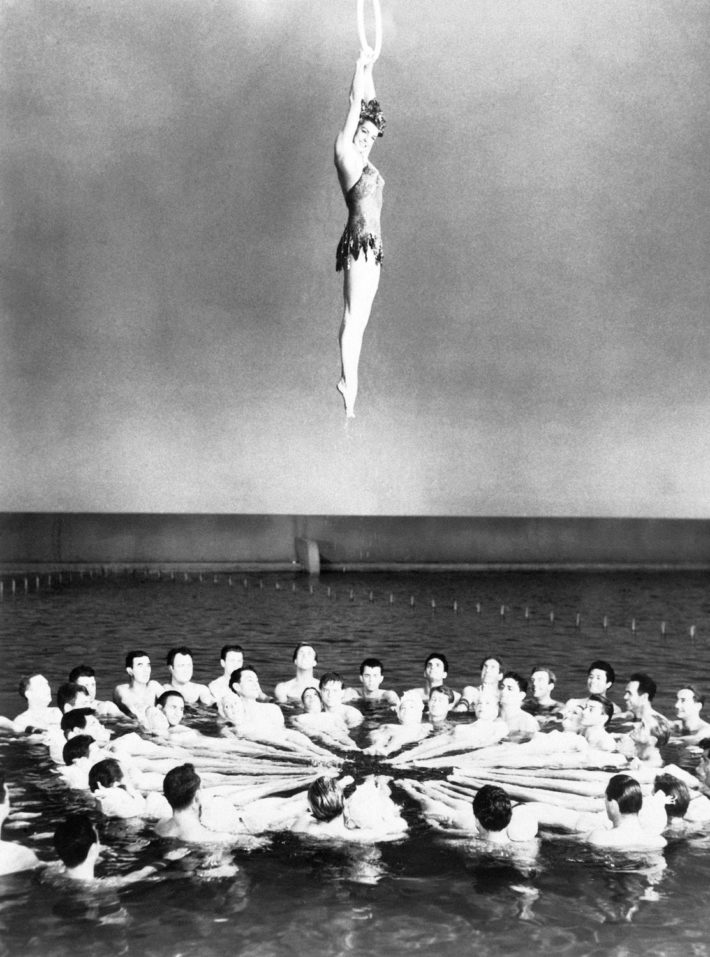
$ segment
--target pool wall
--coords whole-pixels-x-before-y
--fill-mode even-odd
[[[433,565],[633,565],[710,566],[710,520],[575,518],[371,516],[254,514],[0,513],[0,563],[7,568],[31,565],[94,564],[122,564],[289,565],[297,562],[296,538],[317,541],[323,570],[330,565],[364,566]]]

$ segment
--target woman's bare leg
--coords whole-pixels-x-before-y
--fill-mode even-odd
[[[344,312],[339,335],[342,375],[337,387],[343,397],[347,417],[354,417],[354,406],[358,390],[358,367],[364,332],[370,317],[371,310],[379,282],[381,268],[375,261],[372,252],[367,260],[362,252],[357,259],[350,259],[350,268],[344,271]]]

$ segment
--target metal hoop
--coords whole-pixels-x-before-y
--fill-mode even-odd
[[[380,4],[379,0],[372,0],[372,4],[375,27],[375,42],[374,47],[371,47],[366,36],[364,11],[365,0],[358,0],[357,5],[357,19],[358,31],[361,49],[372,49],[374,54],[374,60],[378,59],[380,55],[382,46],[382,21]]]

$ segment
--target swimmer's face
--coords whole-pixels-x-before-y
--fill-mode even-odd
[[[90,700],[94,701],[96,694],[96,678],[91,676],[79,676],[75,682],[85,688],[89,696]]]
[[[177,654],[174,658],[173,663],[169,668],[173,680],[180,684],[190,682],[193,674],[193,661],[191,655],[183,654]]]
[[[444,662],[438,658],[432,658],[426,663],[424,672],[426,677],[430,684],[441,684],[447,676],[447,672],[445,669]]]
[[[497,701],[489,697],[481,696],[474,706],[474,712],[477,720],[492,721],[498,717],[498,705]]]
[[[323,704],[326,710],[330,710],[340,705],[342,701],[343,690],[341,682],[330,681],[323,686],[320,691]]]
[[[67,709],[70,710],[73,708],[79,709],[82,708],[90,707],[92,698],[91,700],[89,693],[85,691],[77,694],[74,703],[70,709],[67,705]]]
[[[526,694],[520,688],[516,680],[512,678],[505,678],[500,685],[500,700],[503,705],[508,705],[516,703],[521,704]]]
[[[130,676],[131,674],[137,683],[144,684],[148,684],[151,674],[151,665],[149,656],[143,656],[134,659],[132,667],[126,669]]]
[[[323,706],[319,692],[314,688],[310,688],[305,690],[302,696],[302,701],[304,712],[310,714],[322,712]]]
[[[316,666],[317,660],[315,649],[309,645],[303,645],[298,650],[294,659],[295,664],[297,669],[302,670],[311,670]]]
[[[184,715],[184,702],[182,698],[175,695],[171,695],[162,707],[163,712],[167,720],[170,727],[174,727],[180,724]]]
[[[398,711],[399,720],[402,725],[417,725],[421,723],[423,708],[422,702],[414,699],[407,699],[401,701]]]
[[[443,720],[448,715],[451,705],[447,694],[434,691],[429,698],[429,714],[432,721]]]
[[[626,686],[623,697],[625,703],[628,709],[641,706],[644,703],[642,697],[639,693],[639,686],[638,681],[629,681]]]
[[[373,145],[379,134],[379,130],[375,124],[369,120],[364,120],[359,124],[353,141],[355,146],[364,158],[368,157]]]
[[[576,707],[564,712],[562,719],[562,727],[563,731],[578,733],[581,726],[582,711],[582,707]]]
[[[102,725],[95,715],[90,715],[86,717],[84,733],[90,735],[97,742],[106,743],[110,738],[110,731]]]
[[[373,667],[367,666],[363,668],[361,676],[361,682],[365,691],[372,693],[378,690],[383,680],[382,670],[378,667]]]
[[[580,720],[580,726],[584,728],[601,726],[602,727],[606,724],[607,718],[606,712],[602,704],[597,701],[586,701],[582,708]]]
[[[248,700],[256,700],[260,693],[260,687],[258,677],[253,671],[245,670],[241,674],[237,689],[240,696]]]
[[[50,705],[51,701],[51,690],[48,680],[42,675],[36,675],[31,678],[26,690],[26,698],[29,704],[34,707],[45,707]]]
[[[587,687],[590,694],[598,694],[605,695],[611,684],[608,680],[606,671],[602,669],[593,669],[588,673],[587,682]]]
[[[532,694],[535,699],[541,699],[547,697],[552,691],[554,685],[550,680],[548,673],[545,671],[534,671],[531,677]]]
[[[481,680],[483,684],[498,684],[502,675],[500,663],[494,658],[489,658],[484,661],[481,670]]]
[[[677,694],[676,698],[675,709],[677,714],[680,719],[693,718],[699,715],[701,707],[700,703],[696,700],[693,691],[689,689],[681,689]]]
[[[229,677],[233,671],[241,669],[244,663],[244,657],[242,652],[235,651],[228,651],[225,658],[221,660],[225,675]]]

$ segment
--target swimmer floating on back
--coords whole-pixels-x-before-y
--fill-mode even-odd
[[[343,398],[347,417],[354,417],[354,406],[358,390],[358,366],[363,337],[378,286],[383,255],[380,219],[384,181],[378,171],[369,161],[370,152],[375,140],[384,133],[385,119],[375,96],[373,69],[376,55],[370,48],[360,50],[350,91],[350,104],[344,124],[335,141],[335,163],[341,188],[348,208],[348,220],[337,250],[336,270],[344,273],[344,311],[339,335],[342,371],[337,387]]]

